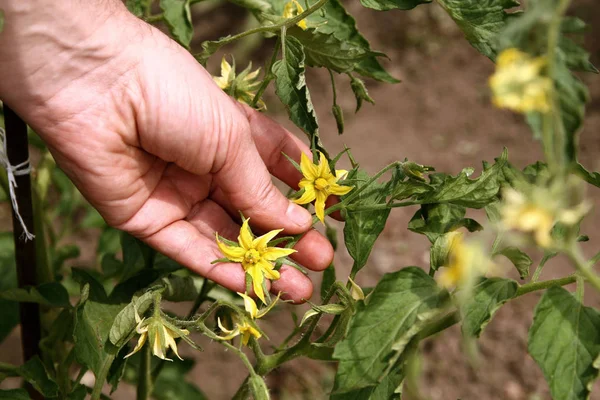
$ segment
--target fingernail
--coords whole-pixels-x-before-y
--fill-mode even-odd
[[[310,213],[305,209],[293,203],[290,203],[286,212],[287,218],[292,222],[301,227],[307,227],[312,220]]]

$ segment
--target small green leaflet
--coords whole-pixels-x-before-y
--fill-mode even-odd
[[[334,352],[334,358],[340,360],[334,386],[334,394],[341,394],[377,385],[389,373],[396,361],[412,338],[422,329],[424,325],[438,315],[448,299],[448,293],[439,288],[435,281],[421,269],[417,267],[407,267],[397,272],[386,274],[371,293],[367,304],[359,302],[356,314],[352,321],[346,338],[337,345]]]
[[[586,169],[581,163],[576,163],[574,173],[579,176],[583,179],[588,183],[593,185],[600,188],[600,173],[596,172],[591,172]]]
[[[276,61],[273,66],[272,71],[276,78],[275,89],[278,96],[287,109],[289,117],[293,123],[303,130],[311,142],[320,150],[325,152],[319,137],[317,117],[313,106],[305,79],[305,56],[302,46],[297,39],[289,36],[285,40],[285,55],[284,59]]]
[[[429,239],[432,244],[435,243],[439,236],[451,231],[464,227],[470,232],[478,231],[484,229],[481,225],[473,219],[465,218],[466,212],[466,208],[462,206],[451,204],[425,204],[416,212],[409,222],[408,229],[414,232],[425,235]]]
[[[151,0],[126,0],[125,5],[126,3],[126,6],[130,12],[138,17],[142,17],[144,14],[146,8],[149,7],[149,2],[153,1]]]
[[[564,400],[581,400],[589,398],[591,386],[598,375],[598,368],[597,361],[600,354],[600,314],[596,309],[584,306],[568,291],[560,287],[551,287],[542,297],[536,308],[533,323],[529,332],[528,351],[541,368],[548,383],[553,398]]]
[[[174,39],[186,48],[188,49],[193,36],[193,27],[190,9],[190,0],[160,0],[159,4],[164,14],[164,19]]]
[[[507,9],[519,6],[518,2],[514,0],[438,0],[439,3],[456,23],[463,32],[467,40],[481,53],[494,61],[498,53],[498,48],[496,38],[499,32],[503,30],[508,20],[512,15],[506,12]]]
[[[479,337],[485,327],[489,322],[497,310],[506,302],[514,297],[518,288],[518,284],[512,280],[500,278],[483,279],[481,282],[474,286],[472,294],[462,309],[463,318],[462,325],[462,331],[464,335],[474,337]]]
[[[519,273],[521,279],[526,279],[529,275],[529,270],[532,263],[532,259],[524,252],[516,247],[511,246],[503,249],[497,253],[502,255],[509,259],[513,264],[516,268]]]
[[[375,104],[375,101],[371,98],[363,81],[360,79],[350,75],[351,83],[351,88],[355,96],[356,100],[356,107],[355,112],[358,112],[362,106],[364,100],[372,104]]]
[[[344,234],[344,240],[350,256],[355,260],[352,269],[355,273],[365,266],[374,244],[377,238],[383,230],[391,209],[371,211],[357,211],[359,212],[348,211],[345,217]],[[386,185],[375,182],[368,188],[363,191],[352,203],[353,205],[366,206],[382,204],[386,204],[386,190],[382,190]],[[370,179],[369,175],[360,170],[351,170],[347,178],[348,180],[358,182],[355,186],[354,191],[360,188],[360,186]],[[346,196],[352,196],[352,191]]]
[[[396,9],[409,10],[421,4],[429,3],[433,0],[360,0],[362,5],[365,7],[380,11],[384,11]]]
[[[400,388],[405,377],[405,373],[402,362],[400,365],[395,366],[382,380],[381,382],[376,385],[340,394],[332,394],[329,400],[389,400],[396,399],[396,397],[392,397],[397,391]]]

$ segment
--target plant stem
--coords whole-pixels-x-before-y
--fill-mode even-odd
[[[152,15],[145,17],[144,20],[148,23],[154,23],[162,21],[164,17],[164,15],[163,13],[159,13],[161,14]]]
[[[337,93],[335,79],[334,75],[332,70],[328,68],[327,70],[328,70],[330,77],[332,87],[333,95],[333,105],[336,106],[337,104]]]
[[[274,78],[272,71],[273,66],[277,59],[279,51],[280,42],[281,38],[277,38],[277,40],[275,44],[273,53],[269,62],[265,67],[265,76],[259,88],[252,101],[250,107],[255,108],[258,102],[262,97],[269,84]]]
[[[580,248],[576,244],[572,244],[571,246],[566,249],[565,253],[574,264],[577,269],[582,276],[593,286],[600,291],[600,279],[596,273],[590,268],[590,263],[586,261],[582,254]]]
[[[538,282],[534,282],[522,285],[518,288],[514,298],[516,298],[528,293],[535,291],[549,288],[553,286],[563,286],[575,282],[577,278],[576,275],[571,275],[566,277],[557,279],[549,280]]]
[[[421,203],[417,201],[408,201],[410,202],[378,204],[371,206],[348,206],[346,210],[356,212],[369,211],[375,211],[388,209],[402,207],[406,207],[416,205],[420,205]]]
[[[151,347],[150,343],[146,343],[141,350],[141,358],[140,362],[138,380],[137,389],[137,393],[136,400],[145,400],[149,399],[152,391],[151,361]]]

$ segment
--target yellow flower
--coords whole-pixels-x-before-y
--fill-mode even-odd
[[[551,232],[555,222],[553,212],[527,200],[525,196],[513,189],[506,189],[503,193],[504,204],[501,211],[502,215],[501,223],[504,228],[509,229],[513,229],[528,233],[532,233],[537,244],[542,247],[550,247],[552,243]]]
[[[227,259],[233,262],[241,263],[245,272],[251,276],[255,294],[261,299],[263,303],[266,303],[263,289],[263,282],[265,278],[272,280],[276,280],[280,278],[279,272],[275,270],[273,262],[280,258],[285,257],[297,251],[296,250],[277,247],[268,247],[268,242],[272,240],[281,230],[273,230],[255,239],[249,227],[249,219],[246,219],[242,225],[238,239],[239,246],[231,246],[222,242],[217,233],[216,238],[218,247]]]
[[[436,277],[437,282],[444,288],[449,288],[457,286],[463,286],[473,281],[473,278],[477,275],[484,273],[488,266],[489,262],[483,255],[480,249],[473,244],[465,244],[462,232],[449,232],[449,250],[446,264]]]
[[[489,81],[493,94],[493,102],[497,107],[506,108],[523,113],[535,111],[544,113],[549,111],[550,107],[549,93],[552,87],[551,79],[540,74],[546,63],[546,59],[542,57],[534,58],[514,48],[502,51],[497,60],[496,71]]]
[[[332,173],[326,158],[323,153],[320,153],[319,165],[314,165],[306,155],[302,152],[300,168],[304,177],[300,182],[299,187],[305,191],[299,199],[293,201],[298,204],[307,204],[315,200],[315,211],[318,218],[323,222],[324,218],[325,201],[331,195],[344,195],[350,192],[354,188],[350,186],[344,186],[337,184],[338,180],[342,179],[347,175],[347,171],[341,170],[336,170],[335,175]]]
[[[295,17],[304,12],[303,7],[299,4],[297,0],[292,0],[285,4],[283,15],[284,18],[291,18]],[[307,28],[307,24],[306,19],[303,19],[296,24],[296,25],[305,31]]]
[[[128,358],[140,350],[148,340],[152,348],[152,354],[164,360],[171,361],[173,360],[166,357],[166,353],[170,347],[177,357],[182,360],[178,353],[177,345],[175,339],[180,337],[184,338],[189,335],[189,331],[185,329],[180,329],[166,321],[163,320],[159,315],[155,315],[148,319],[140,319],[136,309],[135,316],[137,324],[136,331],[140,336],[134,350],[123,358]],[[192,342],[187,338],[186,342]]]
[[[241,320],[241,322],[236,322],[235,328],[231,330],[228,329],[223,326],[220,319],[218,319],[218,325],[222,332],[223,332],[227,335],[219,338],[223,340],[230,340],[239,335],[242,335],[242,344],[246,346],[251,336],[253,336],[257,339],[261,338],[262,334],[246,320]],[[243,298],[245,310],[249,315],[251,320],[262,318],[265,315],[272,309],[279,299],[279,294],[266,308],[259,310],[253,299],[246,294],[237,292]]]
[[[227,335],[219,337],[220,339],[225,340],[230,340],[239,335],[241,335],[242,339],[242,344],[247,345],[249,340],[252,335],[257,339],[261,339],[262,334],[246,320],[242,320],[241,322],[237,322],[235,328],[231,330],[224,327],[221,322],[220,318],[218,318],[218,325],[222,332],[223,332]]]
[[[256,91],[262,82],[257,79],[260,69],[260,68],[250,73],[252,66],[251,62],[246,69],[236,76],[235,67],[229,64],[225,57],[223,57],[221,63],[221,76],[214,76],[213,79],[220,88],[240,102],[250,105],[255,97]],[[261,98],[256,105],[259,110],[266,110],[266,105]]]

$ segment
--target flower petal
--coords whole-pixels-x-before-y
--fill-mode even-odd
[[[343,186],[338,184],[334,184],[329,186],[328,190],[330,194],[338,195],[339,196],[344,195],[350,192],[354,187],[350,186]]]
[[[220,317],[218,317],[218,326],[221,331],[227,334],[231,335],[235,330],[230,330],[226,328],[225,328],[220,319]]]
[[[280,277],[280,273],[274,269],[273,265],[265,260],[262,260],[257,264],[259,268],[261,268],[263,273],[268,279],[273,280],[278,280]]]
[[[253,235],[251,230],[249,226],[249,218],[245,219],[240,230],[240,234],[238,238],[238,241],[240,245],[244,250],[248,250],[252,249]]]
[[[258,308],[256,304],[253,299],[244,293],[242,293],[238,292],[237,294],[241,296],[244,300],[244,305],[246,312],[248,312],[253,319],[257,318],[258,312]]]
[[[163,325],[163,328],[165,336],[165,349],[167,348],[171,348],[171,349],[179,359],[183,361],[181,357],[178,353],[177,345],[175,341],[174,337],[178,337],[179,335],[167,328]]]
[[[244,258],[245,251],[242,247],[232,246],[227,245],[219,240],[219,237],[217,233],[216,238],[217,244],[219,249],[223,254],[226,258],[234,262],[243,262]]]
[[[341,180],[346,178],[349,172],[350,171],[344,170],[336,170],[335,173],[336,180]]]
[[[256,264],[246,271],[251,275],[252,279],[253,289],[257,297],[264,303],[266,303],[263,289],[263,285],[264,277],[262,269]]]
[[[326,179],[328,175],[331,175],[331,171],[326,157],[325,156],[322,152],[319,152],[319,163],[317,167],[317,177],[321,177]]]
[[[301,153],[301,161],[300,165],[302,173],[306,179],[306,180],[313,181],[318,177],[317,172],[318,174],[318,170],[317,168],[308,157],[305,153]]]
[[[325,206],[325,202],[328,196],[328,195],[324,193],[321,191],[316,191],[316,199],[314,207],[315,207],[315,212],[318,218],[321,222],[324,222],[324,218],[325,216],[324,212]]]
[[[227,82],[232,69],[232,67],[227,61],[225,55],[222,59],[221,64],[221,77],[223,77]]]
[[[315,200],[316,194],[315,196],[315,191],[314,186],[312,183],[308,183],[302,188],[304,188],[304,192],[300,198],[293,200],[294,203],[299,204],[306,204],[310,203]]]
[[[288,248],[272,247],[267,247],[263,252],[261,256],[264,260],[270,261],[274,261],[280,258],[285,257],[298,251]]]
[[[136,353],[142,348],[145,343],[147,339],[147,333],[145,332],[141,334],[135,347],[132,352],[131,352],[124,357],[125,358],[127,358]]]
[[[282,229],[277,229],[279,230],[274,230],[267,233],[253,240],[252,244],[253,248],[259,251],[260,252],[265,251],[263,250],[267,248],[268,241],[269,242],[278,234],[284,230]]]

